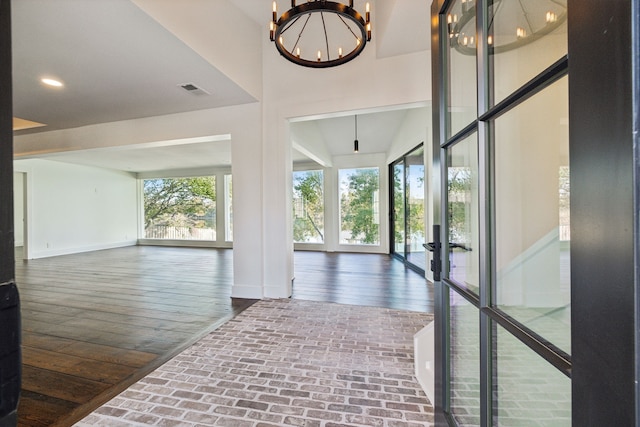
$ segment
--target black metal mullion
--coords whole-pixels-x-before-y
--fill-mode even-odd
[[[568,56],[566,55],[560,59],[529,81],[508,96],[479,117],[479,121],[487,121],[494,120],[504,113],[510,110],[533,96],[568,74]]]
[[[446,141],[442,146],[442,148],[448,148],[467,138],[473,134],[477,131],[478,122],[479,121],[475,120],[466,126],[453,136]]]
[[[492,297],[491,288],[491,250],[493,241],[490,221],[491,215],[491,191],[490,171],[491,153],[489,149],[490,143],[490,136],[487,130],[487,123],[479,120],[477,125],[478,163],[478,180],[479,248],[479,271],[480,275],[479,292],[479,304],[480,310],[479,317],[480,367],[480,414],[481,426],[488,427],[492,425],[493,413],[492,409],[493,399],[493,356],[496,352],[491,319],[483,313],[482,308],[490,306]],[[490,89],[489,84],[488,49],[486,45],[486,31],[488,24],[488,0],[476,2],[476,25],[477,39],[483,43],[477,43],[477,86],[478,90],[477,109],[479,117],[488,110]]]
[[[485,307],[480,310],[509,332],[516,338],[555,367],[565,375],[571,378],[571,356],[522,324],[505,313],[497,309],[489,307]]]
[[[447,285],[448,288],[452,289],[466,300],[475,307],[479,309],[480,307],[480,300],[479,296],[475,293],[451,280],[447,278],[443,278],[442,282]],[[443,240],[442,245],[444,246],[445,242]]]

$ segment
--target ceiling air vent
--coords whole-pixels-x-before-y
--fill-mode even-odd
[[[187,92],[193,95],[201,96],[202,95],[210,95],[210,93],[203,89],[197,86],[193,83],[186,83],[177,85]]]

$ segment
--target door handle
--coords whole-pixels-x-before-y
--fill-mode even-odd
[[[454,249],[452,248],[457,248],[462,249],[466,251],[472,251],[472,249],[465,246],[465,245],[457,243],[450,242],[449,244],[449,248]]]
[[[435,251],[440,249],[442,245],[438,242],[429,242],[422,245],[430,252],[435,252]],[[472,251],[472,249],[465,246],[465,245],[457,243],[450,242],[449,244],[449,248],[454,249],[452,248],[457,248],[462,249],[466,251]],[[435,246],[438,245],[438,247]]]
[[[440,229],[440,225],[433,225],[433,232],[434,240],[433,242],[423,243],[423,247],[429,251],[433,253],[433,258],[430,263],[430,269],[433,273],[433,281],[440,281],[441,279],[442,264],[441,259],[441,250]]]

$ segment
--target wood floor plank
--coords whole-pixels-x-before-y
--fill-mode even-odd
[[[134,246],[116,249],[25,261],[16,256],[16,279],[21,296],[23,332],[23,391],[18,411],[19,426],[30,427],[71,425],[185,348],[217,325],[235,316],[255,301],[231,299],[233,279],[233,251],[228,249],[179,248]],[[419,311],[431,311],[433,307],[432,287],[419,275],[406,269],[403,264],[385,255],[308,253],[296,252],[293,298],[378,306]]]
[[[25,427],[50,427],[73,411],[78,405],[75,403],[53,397],[46,394],[36,393],[23,389],[21,395],[18,407],[18,426]]]
[[[108,389],[112,385],[107,383],[96,381],[81,377],[39,368],[26,364],[23,365],[22,384],[22,389],[31,392],[70,402],[81,404],[86,403],[88,399],[101,393]],[[57,386],[52,387],[53,383]]]
[[[74,356],[66,355],[63,357],[59,357],[59,353],[28,347],[24,347],[22,353],[23,365],[35,367],[42,367],[49,371],[57,372],[108,384],[116,384],[130,376],[136,371],[133,367]]]
[[[48,336],[35,333],[30,333],[25,336],[23,340],[23,347],[30,347],[48,350],[64,355],[68,355],[123,365],[133,367],[142,367],[159,357],[155,353],[143,352],[115,347],[74,340]]]

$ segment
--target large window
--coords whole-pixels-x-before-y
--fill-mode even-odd
[[[143,183],[144,203],[144,237],[150,239],[195,240],[216,240],[216,194],[215,177],[209,176],[207,177],[172,178],[145,179]]]
[[[299,171],[293,172],[293,234],[295,243],[324,243],[324,183],[322,170],[311,170],[309,171]]]
[[[339,169],[340,227],[340,243],[356,245],[380,245],[379,212],[379,168],[358,168],[356,169]]]

